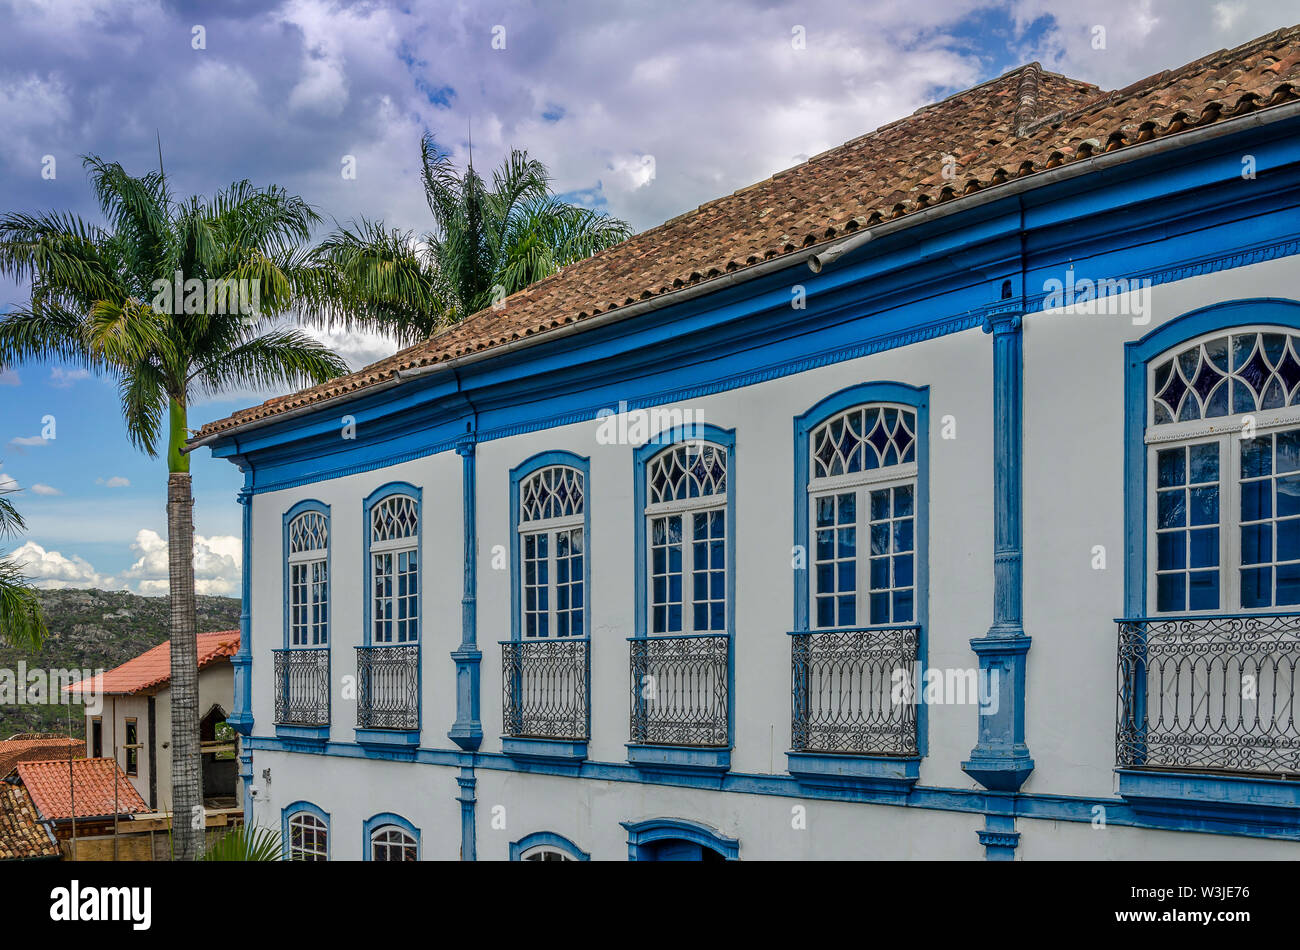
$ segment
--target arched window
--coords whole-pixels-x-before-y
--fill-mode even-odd
[[[518,861],[589,861],[590,855],[577,847],[571,840],[553,832],[534,832],[510,844],[510,860]]]
[[[730,454],[727,447],[710,441],[688,441],[669,446],[647,460],[645,478],[645,520],[648,628],[650,635],[727,633],[728,603],[728,483]]]
[[[288,648],[324,646],[328,645],[329,609],[329,584],[328,569],[329,529],[328,510],[323,505],[307,502],[307,509],[295,514],[291,512],[286,528],[286,543],[288,595]]]
[[[419,831],[405,819],[389,812],[372,817],[364,824],[365,859],[373,861],[419,861]]]
[[[1256,326],[1214,331],[1181,343],[1148,361],[1144,437],[1147,453],[1150,548],[1155,553],[1153,579],[1148,595],[1155,612],[1211,612],[1241,609],[1266,609],[1300,604],[1300,335],[1287,328]]]
[[[518,486],[518,520],[521,593],[521,634],[525,638],[586,636],[585,609],[585,479],[582,471],[567,465],[548,465],[528,475]]]
[[[809,567],[811,572],[811,627],[824,629],[909,624],[916,621],[916,538],[917,422],[914,408],[881,403],[854,406],[838,412],[811,430],[808,440]]]
[[[297,802],[284,809],[284,836],[288,861],[328,861],[328,815],[316,806],[306,802]]]
[[[419,639],[419,502],[413,495],[396,491],[373,502],[369,510],[369,529],[371,642],[375,645],[414,643]]]
[[[546,845],[541,845],[528,850],[521,855],[520,861],[572,861],[576,860],[557,848]]]

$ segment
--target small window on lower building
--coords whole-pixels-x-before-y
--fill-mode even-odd
[[[308,812],[301,812],[290,817],[289,822],[289,858],[293,861],[326,861],[328,853],[328,829],[326,823],[315,815]]]
[[[90,758],[101,758],[103,755],[103,726],[101,717],[93,717],[91,721],[91,730],[90,753]]]
[[[415,838],[397,826],[385,825],[374,830],[371,835],[371,860],[376,861],[418,861],[418,846]]]
[[[128,776],[138,776],[139,750],[137,720],[129,717],[125,722],[125,771]]]

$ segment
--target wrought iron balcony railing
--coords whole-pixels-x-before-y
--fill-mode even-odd
[[[323,648],[307,649],[279,649],[273,651],[275,684],[275,722],[279,724],[311,726],[327,726],[330,722],[330,650]]]
[[[419,645],[410,645],[357,647],[358,675],[358,727],[378,729],[414,730],[419,728]]]
[[[903,702],[895,702],[897,677],[905,675],[908,687],[915,683],[920,630],[918,626],[794,633],[792,639],[792,751],[868,755],[914,756],[918,754],[916,709],[910,687]]]
[[[1300,774],[1300,727],[1296,713],[1300,659],[1300,615],[1239,615],[1231,616],[1127,619],[1118,621],[1118,686],[1117,765],[1126,767],[1255,773],[1274,775]]]
[[[725,747],[730,745],[729,726],[729,682],[730,638],[725,635],[684,635],[630,639],[631,716],[630,735],[633,743],[701,747]]]
[[[509,736],[584,741],[589,738],[589,640],[581,637],[503,641],[503,718],[505,731]]]

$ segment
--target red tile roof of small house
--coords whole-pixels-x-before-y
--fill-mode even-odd
[[[42,821],[35,805],[24,787],[0,782],[0,860],[15,860],[57,857],[61,854],[60,848]]]
[[[18,762],[22,761],[61,758],[69,758],[70,750],[73,757],[83,757],[85,746],[84,740],[65,736],[39,736],[29,737],[17,736],[8,740],[0,741],[0,781],[8,776]]]
[[[149,812],[149,808],[115,761],[105,758],[83,759],[21,762],[16,766],[19,779],[30,795],[41,817],[50,821],[66,820],[73,816],[73,798],[77,818],[98,818]]]
[[[77,693],[94,692],[104,695],[128,695],[155,690],[170,680],[170,639],[119,666],[104,673],[65,687],[65,691]],[[217,661],[232,656],[239,650],[240,636],[238,630],[201,633],[197,635],[198,670]]]
[[[1300,99],[1300,26],[1291,26],[1112,91],[1045,71],[1035,62],[923,108],[762,181],[712,201],[579,262],[369,367],[290,395],[278,397],[203,426],[197,439],[394,380],[400,371],[440,364],[538,335],[833,240],[971,194],[1099,154],[1166,137]]]

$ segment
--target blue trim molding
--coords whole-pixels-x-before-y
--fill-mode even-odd
[[[299,800],[286,806],[282,810],[281,830],[282,834],[282,849],[283,860],[290,860],[290,850],[291,838],[289,826],[289,820],[297,814],[306,812],[312,814],[324,823],[326,830],[326,860],[329,861],[332,841],[332,833],[329,814],[314,804],[303,800]]]
[[[549,831],[542,831],[529,834],[518,840],[510,843],[509,849],[510,861],[520,861],[528,850],[542,846],[552,847],[566,854],[573,861],[590,861],[590,853],[580,849],[570,839]]]
[[[1146,771],[1138,769],[1117,769],[1120,796],[1134,811],[1157,827],[1188,828],[1189,822],[1194,830],[1239,832],[1244,826],[1262,835],[1300,837],[1300,782],[1245,776]]]
[[[962,770],[990,791],[1018,791],[1034,768],[1025,739],[1025,688],[1027,653],[1031,644],[1022,627],[1022,519],[1023,387],[1023,301],[1008,302],[1003,309],[986,317],[985,332],[992,334],[994,347],[994,612],[993,623],[986,635],[970,642],[979,660],[980,675],[996,688],[997,704],[993,711],[978,705],[978,738],[968,760],[962,763]]]
[[[713,851],[729,861],[739,860],[739,842],[702,823],[676,818],[659,818],[636,822],[623,822],[619,823],[628,831],[628,861],[656,860],[656,845],[668,841],[685,841]]]
[[[241,552],[242,556],[241,585],[240,647],[231,659],[233,679],[233,711],[226,721],[236,732],[245,737],[252,734],[254,722],[252,710],[251,675],[252,655],[251,599],[252,559],[252,469],[246,465],[242,466],[245,476],[245,484],[236,497],[241,509]]]
[[[730,768],[730,753],[735,741],[735,613],[737,522],[735,490],[738,467],[736,452],[736,431],[701,422],[662,431],[633,451],[634,519],[634,632],[637,639],[648,638],[648,554],[646,534],[647,472],[649,462],[660,453],[684,442],[708,442],[726,449],[728,462],[726,488],[726,631],[728,639],[728,742],[725,748],[689,748],[627,742],[629,762],[653,772],[666,773],[698,771],[719,774]]]
[[[481,721],[481,652],[477,646],[477,608],[476,445],[472,436],[466,436],[455,447],[462,460],[463,558],[462,636],[460,646],[450,654],[455,665],[457,719],[448,734],[449,738],[464,750],[473,751],[480,747],[483,736]]]
[[[423,856],[420,830],[411,822],[399,815],[388,812],[383,812],[375,815],[363,822],[362,837],[362,861],[372,861],[371,836],[375,831],[385,826],[391,825],[400,828],[415,839],[417,850],[417,860],[421,860]]]

